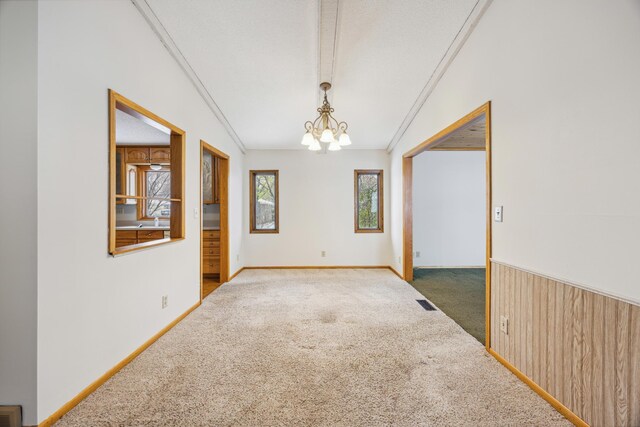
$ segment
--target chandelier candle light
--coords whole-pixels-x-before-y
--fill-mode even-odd
[[[304,124],[306,131],[302,139],[302,145],[308,146],[308,149],[312,151],[318,151],[322,149],[320,142],[329,143],[328,150],[333,151],[338,151],[344,146],[350,145],[351,141],[346,131],[348,127],[347,122],[339,122],[331,115],[334,111],[327,99],[327,91],[331,88],[331,84],[327,82],[322,82],[319,87],[324,91],[324,99],[321,107],[317,109],[319,116],[313,121],[308,121]]]

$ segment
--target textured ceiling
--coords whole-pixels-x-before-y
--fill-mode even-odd
[[[354,148],[386,148],[476,4],[477,0],[246,0],[241,1],[223,0],[147,0],[148,5],[199,78],[245,146],[250,149],[279,148],[299,148],[304,122],[315,118],[318,101],[318,82],[330,71],[333,76],[330,96],[337,120],[347,121]],[[319,22],[320,10],[325,20],[332,19],[333,23]],[[335,52],[335,57],[327,58],[326,52]],[[333,42],[334,46],[318,46]]]
[[[132,144],[141,145],[168,144],[170,139],[169,135],[120,110],[116,109],[116,143],[120,145]]]
[[[435,146],[429,149],[434,150],[456,150],[473,149],[484,150],[486,147],[486,118],[483,114],[481,117],[462,128],[455,131],[441,141]]]

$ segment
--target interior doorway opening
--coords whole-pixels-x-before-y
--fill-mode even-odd
[[[491,136],[490,102],[482,106],[406,153],[403,158],[403,228],[404,278],[473,336],[489,348],[490,344],[490,295],[491,219]]]
[[[201,232],[200,248],[201,282],[201,300],[206,297],[229,279],[228,196],[229,156],[201,140],[200,161],[200,178],[201,188],[200,192]]]

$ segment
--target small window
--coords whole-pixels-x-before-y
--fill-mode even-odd
[[[355,223],[354,227],[356,233],[377,232],[383,232],[383,170],[355,170],[354,173],[355,182],[354,186],[355,192]]]
[[[170,219],[171,204],[169,200],[171,197],[171,171],[167,168],[155,168],[147,166],[137,166],[141,173],[138,173],[140,193],[144,198],[139,200],[138,207],[138,219]]]
[[[279,201],[278,190],[278,170],[270,170],[268,171],[250,171],[250,213],[251,233],[278,233],[279,229],[278,216],[279,212],[278,205]]]

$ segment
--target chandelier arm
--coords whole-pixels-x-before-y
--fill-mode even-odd
[[[347,127],[348,129],[348,125],[345,121],[338,123],[337,127],[339,131],[343,132],[341,133],[346,133]]]
[[[318,130],[322,130],[320,128],[320,122],[322,118],[322,114],[315,119],[313,123],[314,129]]]
[[[330,119],[330,125],[331,129],[334,134],[337,134],[338,130],[339,123],[338,122],[330,113],[328,116]],[[335,127],[332,126],[335,124]]]
[[[308,132],[312,132],[313,128],[313,122],[309,121],[306,121],[304,125],[306,131]]]

